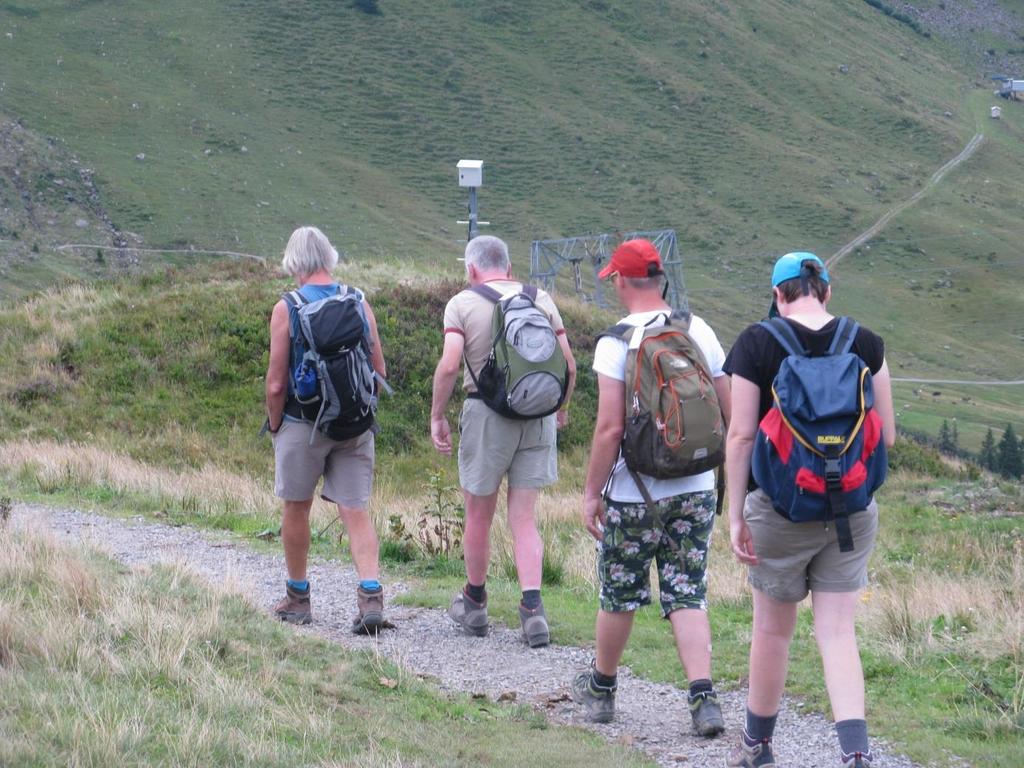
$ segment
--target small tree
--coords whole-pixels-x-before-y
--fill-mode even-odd
[[[998,470],[1004,476],[1010,478],[1019,478],[1024,472],[1024,460],[1021,453],[1021,446],[1014,432],[1012,424],[1008,424],[998,445]]]
[[[939,450],[944,453],[951,454],[956,452],[956,447],[953,441],[952,436],[948,422],[944,418],[939,432],[938,443]]]
[[[377,0],[354,0],[353,6],[359,10],[371,15],[382,15]]]
[[[998,459],[993,430],[989,428],[983,441],[979,455],[979,463],[986,470],[994,472],[998,470]]]

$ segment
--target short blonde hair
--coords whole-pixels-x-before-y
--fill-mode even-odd
[[[322,269],[331,273],[338,263],[338,252],[320,229],[310,226],[297,228],[291,235],[284,251],[281,266],[286,273],[294,277],[303,277],[308,276]]]

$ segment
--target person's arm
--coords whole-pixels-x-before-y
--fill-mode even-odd
[[[450,427],[445,413],[454,388],[459,371],[464,349],[464,338],[461,333],[449,332],[445,334],[442,353],[434,373],[430,425],[431,437],[435,448],[444,455],[451,455],[452,451]]]
[[[566,360],[568,377],[566,394],[562,407],[557,414],[556,421],[558,427],[561,428],[568,424],[568,413],[567,408],[574,390],[577,376],[577,368],[575,359],[568,341],[567,334],[563,331],[557,335],[558,340],[564,356]]]
[[[874,396],[874,408],[881,418],[883,437],[886,447],[891,448],[896,442],[896,428],[894,406],[891,385],[890,373],[887,363],[884,359],[882,365],[878,372],[872,376],[872,381]]]
[[[726,455],[728,502],[731,547],[734,554],[741,563],[757,564],[750,531],[743,517],[743,511],[747,490],[754,440],[757,433],[760,390],[756,384],[734,373],[731,383],[731,414],[726,443]]]
[[[280,427],[283,419],[283,411],[287,395],[287,383],[290,342],[288,309],[283,299],[274,306],[270,322],[270,347],[268,368],[266,378],[266,399],[265,404],[268,422],[268,428],[271,433],[276,433]]]
[[[598,408],[584,491],[582,519],[586,528],[594,538],[600,541],[603,537],[604,513],[602,491],[617,460],[624,430],[625,396],[625,382],[598,373]]]
[[[372,344],[371,353],[371,364],[380,377],[387,379],[386,366],[378,331],[376,320],[371,307],[368,302],[364,300],[363,305],[369,329],[369,333]]]

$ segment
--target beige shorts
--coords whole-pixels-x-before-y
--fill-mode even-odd
[[[810,591],[835,592],[856,592],[867,585],[867,564],[873,548],[878,528],[878,508],[874,501],[866,508],[849,516],[854,545],[853,552],[840,552],[835,525],[831,523],[828,528],[820,521],[794,523],[775,511],[767,494],[759,489],[747,494],[744,507],[744,517],[751,531],[755,555],[759,561],[758,566],[748,566],[748,580],[752,587],[781,602],[800,602]]]
[[[460,438],[458,452],[459,475],[461,488],[474,495],[485,496],[496,493],[503,477],[507,474],[509,488],[526,489],[542,487],[557,482],[556,427],[554,415],[532,420],[515,420],[499,415],[479,399],[467,398],[464,403],[459,423]]]
[[[323,477],[322,499],[356,509],[367,509],[372,486],[375,451],[374,434],[370,431],[349,440],[335,441],[316,434],[311,445],[312,424],[286,419],[273,439],[275,458],[275,494],[286,501],[305,501],[313,498],[318,481]]]

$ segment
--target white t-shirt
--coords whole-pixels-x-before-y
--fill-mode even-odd
[[[658,500],[682,494],[715,489],[715,471],[710,470],[700,474],[681,478],[657,479],[641,474],[641,478],[653,499]],[[599,339],[595,349],[593,367],[594,372],[624,382],[628,344],[621,339],[606,336]],[[703,352],[713,378],[724,376],[723,366],[725,359],[723,348],[710,326],[698,316],[692,314],[689,331],[690,335]],[[619,457],[613,468],[606,490],[608,496],[615,501],[633,503],[642,502],[643,498],[631,476],[620,453]],[[620,322],[628,325],[657,327],[664,325],[666,314],[664,309],[630,314]]]

